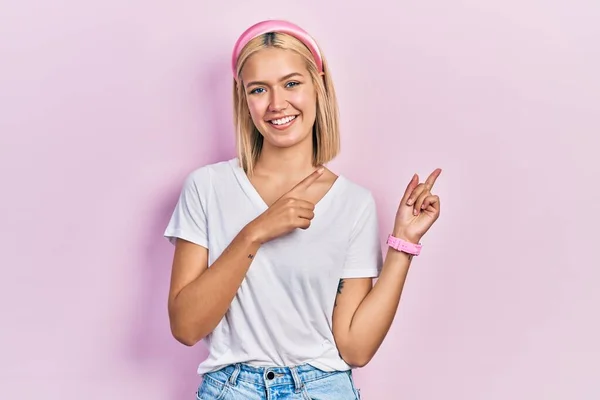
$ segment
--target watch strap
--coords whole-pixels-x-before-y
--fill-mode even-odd
[[[420,254],[422,247],[420,243],[418,244],[412,243],[396,237],[390,234],[388,237],[386,244],[396,250],[410,254],[416,256]]]

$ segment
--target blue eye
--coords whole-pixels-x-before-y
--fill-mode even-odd
[[[264,90],[263,88],[257,88],[252,90],[251,89],[250,94],[255,94],[260,93],[257,91]]]
[[[293,81],[292,82],[288,82],[286,85],[286,87],[294,87],[299,85],[301,83]]]

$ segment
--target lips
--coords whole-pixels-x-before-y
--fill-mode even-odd
[[[291,126],[293,124],[294,124],[297,119],[298,115],[291,115],[293,116],[288,116],[271,120],[268,121],[268,122],[272,128],[279,130],[284,130]]]
[[[287,124],[294,120],[298,116],[292,115],[294,116],[289,116],[277,119],[269,120],[269,123],[273,124],[271,125],[279,126]]]

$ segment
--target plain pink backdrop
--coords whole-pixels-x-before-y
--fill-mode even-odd
[[[215,2],[23,0],[0,5],[0,221],[1,265],[0,391],[2,399],[93,400],[191,400],[199,380],[195,368],[205,354],[203,347],[186,348],[171,337],[165,307],[173,248],[162,236],[185,175],[198,166],[233,157],[229,52],[239,32],[264,18],[286,18],[301,24],[317,38],[332,66],[341,106],[344,151],[330,167],[373,190],[378,203],[382,242],[391,228],[397,203],[411,175],[417,171],[423,179],[436,167],[444,168],[435,191],[442,197],[442,216],[424,240],[424,254],[414,261],[394,325],[373,362],[355,373],[364,399],[457,400],[590,400],[600,398],[599,223],[600,3],[593,1],[457,1],[401,2],[378,0],[362,2],[304,0],[272,3],[223,0]]]

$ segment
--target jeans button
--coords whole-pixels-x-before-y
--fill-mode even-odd
[[[275,375],[274,372],[270,371],[267,374],[267,378],[270,380],[274,379]]]

